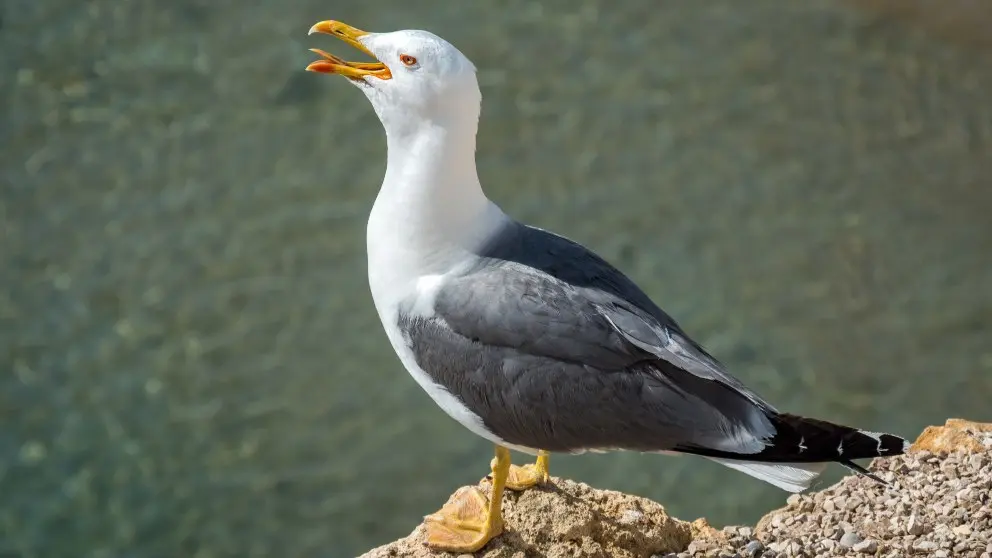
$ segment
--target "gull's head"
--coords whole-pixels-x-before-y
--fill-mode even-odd
[[[322,21],[312,27],[309,34],[320,33],[332,35],[375,59],[373,62],[349,62],[318,49],[310,49],[323,58],[307,66],[307,71],[342,75],[359,88],[368,98],[387,130],[409,128],[427,122],[446,126],[452,118],[476,122],[478,118],[481,96],[472,62],[450,43],[427,31],[407,30],[385,33],[369,33],[336,21]]]

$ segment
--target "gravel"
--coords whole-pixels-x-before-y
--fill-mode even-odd
[[[889,558],[920,556],[967,558],[992,558],[992,433],[986,432],[979,439],[987,450],[983,453],[955,453],[939,455],[924,451],[913,451],[904,456],[875,460],[870,469],[891,485],[887,488],[865,478],[849,476],[830,488],[813,494],[789,496],[786,507],[769,513],[754,529],[748,527],[725,527],[725,543],[695,544],[689,551],[678,554],[679,558],[733,556],[752,558],[814,558],[838,556],[875,556]]]

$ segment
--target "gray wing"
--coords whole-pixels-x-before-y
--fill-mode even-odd
[[[622,448],[646,451],[698,447],[744,454],[758,452],[773,431],[767,417],[774,410],[725,371],[720,364],[695,343],[628,278],[581,245],[539,229],[514,224],[486,247],[476,268],[446,282],[437,294],[433,317],[417,317],[401,313],[401,321],[419,365],[481,418],[487,427],[509,443],[555,451]]]

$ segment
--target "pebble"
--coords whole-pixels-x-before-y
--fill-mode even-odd
[[[840,546],[847,548],[851,548],[863,541],[862,540],[862,537],[856,533],[852,531],[846,531],[841,537],[839,541]]]
[[[814,494],[788,496],[787,505],[764,520],[761,530],[737,527],[724,547],[711,548],[699,554],[682,553],[693,558],[732,557],[735,553],[742,558],[818,558],[838,555],[895,558],[910,556],[927,556],[939,558],[975,557],[992,558],[992,449],[982,454],[953,453],[948,455],[912,452],[904,456],[876,460],[872,465],[873,472],[891,484],[887,489],[867,479],[849,476],[833,486]],[[981,441],[992,448],[992,432]]]
[[[852,548],[855,552],[869,554],[873,554],[877,551],[878,547],[878,542],[872,539],[866,539],[854,545],[853,544]]]
[[[746,544],[743,550],[744,556],[747,556],[749,558],[755,558],[761,555],[765,548],[765,546],[760,541],[756,540],[752,540]]]
[[[915,514],[912,514],[907,522],[906,532],[911,535],[918,535],[922,534],[923,530],[923,526]]]
[[[952,528],[952,532],[956,535],[966,537],[972,533],[972,529],[969,525],[965,524],[961,525]]]

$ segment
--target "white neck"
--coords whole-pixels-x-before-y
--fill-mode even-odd
[[[477,121],[476,117],[458,121],[422,121],[418,126],[401,126],[386,124],[388,157],[385,178],[369,218],[367,233],[370,281],[375,295],[379,292],[405,290],[421,276],[444,273],[472,258],[474,251],[500,227],[506,217],[484,194],[476,172],[475,155]]]

